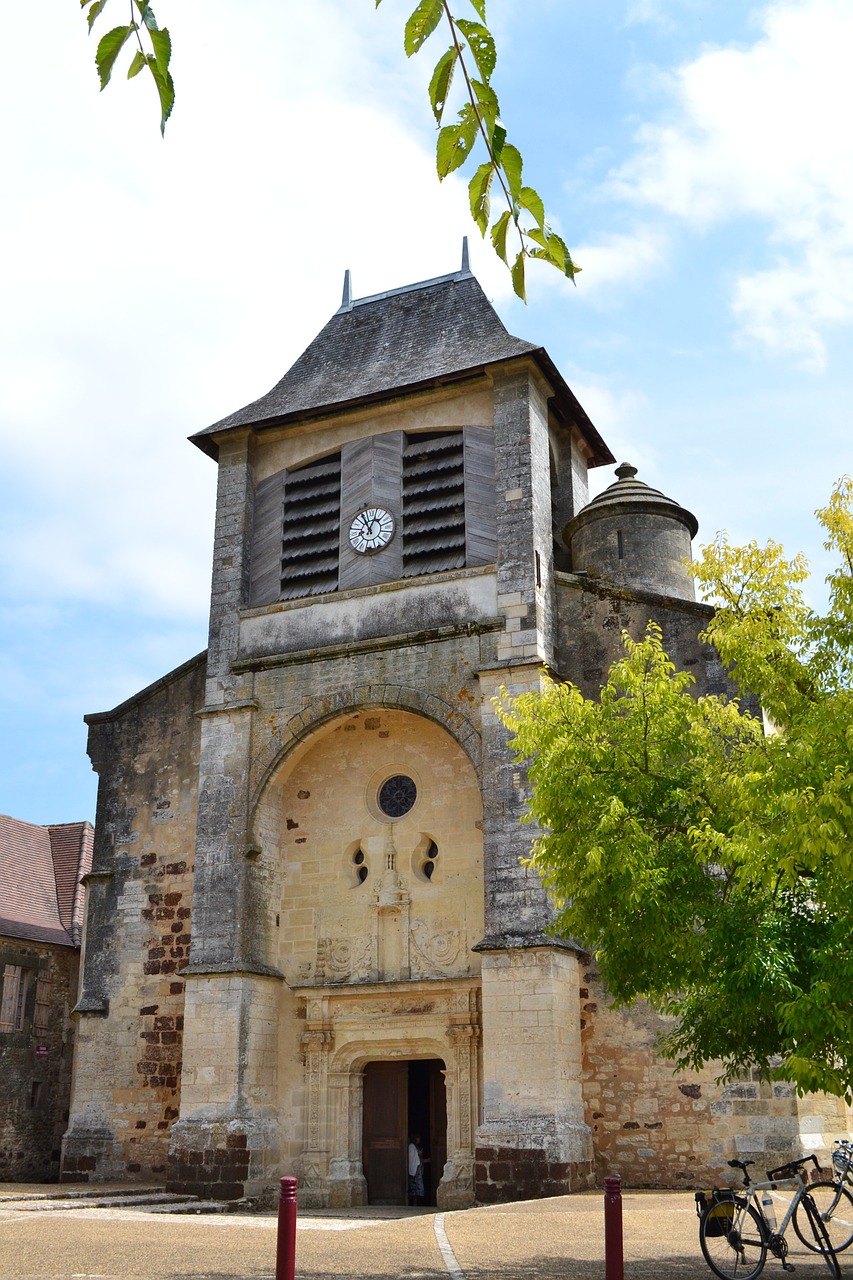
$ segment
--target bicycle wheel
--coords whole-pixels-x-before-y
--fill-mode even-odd
[[[795,1228],[796,1233],[804,1244],[813,1251],[821,1253],[832,1276],[839,1280],[841,1274],[839,1265],[824,1223],[817,1207],[809,1192],[805,1192],[797,1208],[797,1212],[802,1208],[806,1217],[806,1222],[800,1217],[800,1230]],[[810,1232],[810,1242],[806,1239]]]
[[[853,1195],[844,1185],[828,1182],[819,1182],[809,1185],[809,1194],[813,1199],[835,1254],[847,1249],[853,1239]],[[817,1245],[806,1221],[804,1230],[799,1216],[802,1205],[802,1201],[797,1207],[793,1219],[794,1230],[805,1247],[813,1251],[817,1251]]]
[[[711,1270],[722,1280],[752,1280],[759,1276],[765,1265],[767,1254],[765,1227],[754,1207],[735,1201],[735,1215],[729,1228],[719,1235],[719,1218],[711,1216],[715,1206],[709,1206],[703,1213],[699,1223],[699,1241],[704,1258]]]

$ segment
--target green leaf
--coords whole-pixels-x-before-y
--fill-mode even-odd
[[[406,55],[410,57],[420,49],[439,23],[443,12],[442,0],[420,0],[419,4],[406,23],[404,38],[404,47]]]
[[[507,233],[511,222],[511,214],[509,210],[505,210],[500,216],[491,229],[491,238],[494,249],[500,258],[508,265],[506,246]]]
[[[533,216],[539,226],[544,228],[545,220],[544,204],[537,192],[529,186],[525,186],[520,189],[518,200],[520,206],[528,210]]]
[[[456,19],[456,24],[466,37],[477,67],[483,79],[488,82],[494,70],[496,63],[496,51],[495,42],[490,32],[484,25],[465,19]]]
[[[143,68],[147,66],[147,59],[145,54],[138,49],[134,54],[127,75],[128,79],[134,78]]]
[[[482,235],[485,236],[490,216],[490,197],[489,192],[495,171],[491,161],[487,161],[477,169],[469,184],[469,199],[472,216]]]
[[[157,88],[161,106],[161,135],[164,135],[166,123],[171,113],[174,104],[175,92],[171,75],[167,71],[165,75],[160,69],[154,55],[148,55],[147,61]]]
[[[88,27],[90,33],[94,22],[105,7],[106,0],[95,0],[87,15]],[[88,3],[90,0],[82,0],[83,3]]]
[[[477,100],[478,111],[487,136],[491,140],[497,118],[499,114],[499,105],[497,96],[491,86],[475,79],[470,82]]]
[[[521,189],[521,180],[523,160],[517,148],[510,144],[504,143],[501,155],[501,165],[507,180],[511,195],[515,203],[519,201]]]
[[[552,242],[556,241],[561,250],[563,259],[561,268],[566,276],[574,282],[575,276],[581,272],[582,268],[574,263],[569,250],[562,238],[552,232],[551,237]]]
[[[437,167],[439,178],[442,179],[462,165],[470,153],[475,142],[479,125],[477,116],[470,103],[466,103],[459,113],[459,123],[441,128],[437,142]]]
[[[169,63],[171,55],[171,41],[168,28],[162,30],[152,29],[149,32],[157,67],[162,76],[169,77]]]
[[[535,227],[525,231],[524,234],[535,243],[541,247],[542,252],[536,254],[537,257],[546,259],[563,271],[565,266],[565,246],[560,237],[553,233],[546,224],[543,228]]]
[[[429,98],[436,121],[440,124],[451,85],[458,54],[455,44],[445,53],[436,65],[429,87]]]
[[[491,137],[492,152],[496,163],[500,162],[501,157],[506,138],[506,130],[499,116],[495,121]]]
[[[113,67],[120,51],[131,34],[136,28],[135,24],[113,28],[100,39],[96,53],[96,64],[101,83],[101,90],[105,88],[110,79]]]
[[[485,0],[471,0],[471,4],[484,24],[486,23],[486,13]]]
[[[147,3],[141,3],[137,0],[137,7],[139,8],[141,20],[143,24],[148,30],[153,32],[158,30],[156,19],[150,7]]]
[[[511,275],[514,291],[521,300],[526,302],[525,279],[525,251],[522,249],[517,256],[511,270]]]

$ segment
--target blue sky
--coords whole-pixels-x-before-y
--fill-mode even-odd
[[[576,289],[543,267],[530,273],[528,307],[521,306],[469,220],[463,180],[435,181],[426,85],[441,44],[408,64],[400,51],[406,5],[393,0],[319,0],[300,6],[256,0],[237,9],[218,0],[160,0],[154,11],[172,33],[178,100],[163,143],[153,89],[142,76],[128,85],[121,72],[100,96],[84,20],[76,3],[17,5],[6,17],[6,48],[23,51],[5,68],[0,97],[4,121],[0,341],[0,566],[1,811],[38,823],[94,818],[96,780],[85,753],[84,713],[110,708],[205,647],[215,468],[185,437],[269,389],[336,309],[347,266],[357,297],[456,269],[463,233],[472,237],[472,265],[511,333],[545,345],[617,456],[697,514],[700,543],[724,527],[734,540],[774,538],[812,558],[816,602],[828,567],[813,513],[851,462],[851,335],[853,327],[852,9],[847,0],[789,0],[754,6],[742,0],[493,0],[488,13],[500,45],[496,81],[508,130],[525,156],[525,170],[584,269]],[[124,4],[111,0],[100,29],[124,20]]]

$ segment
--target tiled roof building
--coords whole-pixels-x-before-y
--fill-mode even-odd
[[[90,822],[38,826],[0,814],[0,1077],[4,1081],[0,1103],[0,1180],[54,1180],[59,1172],[61,1139],[67,1119],[70,1088],[73,1025],[70,1015],[76,1001],[84,907],[83,877],[90,870],[94,833]]]

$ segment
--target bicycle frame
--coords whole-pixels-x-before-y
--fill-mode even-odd
[[[746,1206],[751,1202],[761,1218],[767,1232],[767,1243],[773,1253],[778,1252],[773,1242],[783,1238],[798,1206],[809,1186],[799,1172],[791,1177],[775,1179],[759,1183],[753,1182],[741,1192]],[[781,1222],[772,1227],[761,1201],[760,1193],[765,1190],[774,1191],[780,1189],[790,1189],[796,1191]]]

